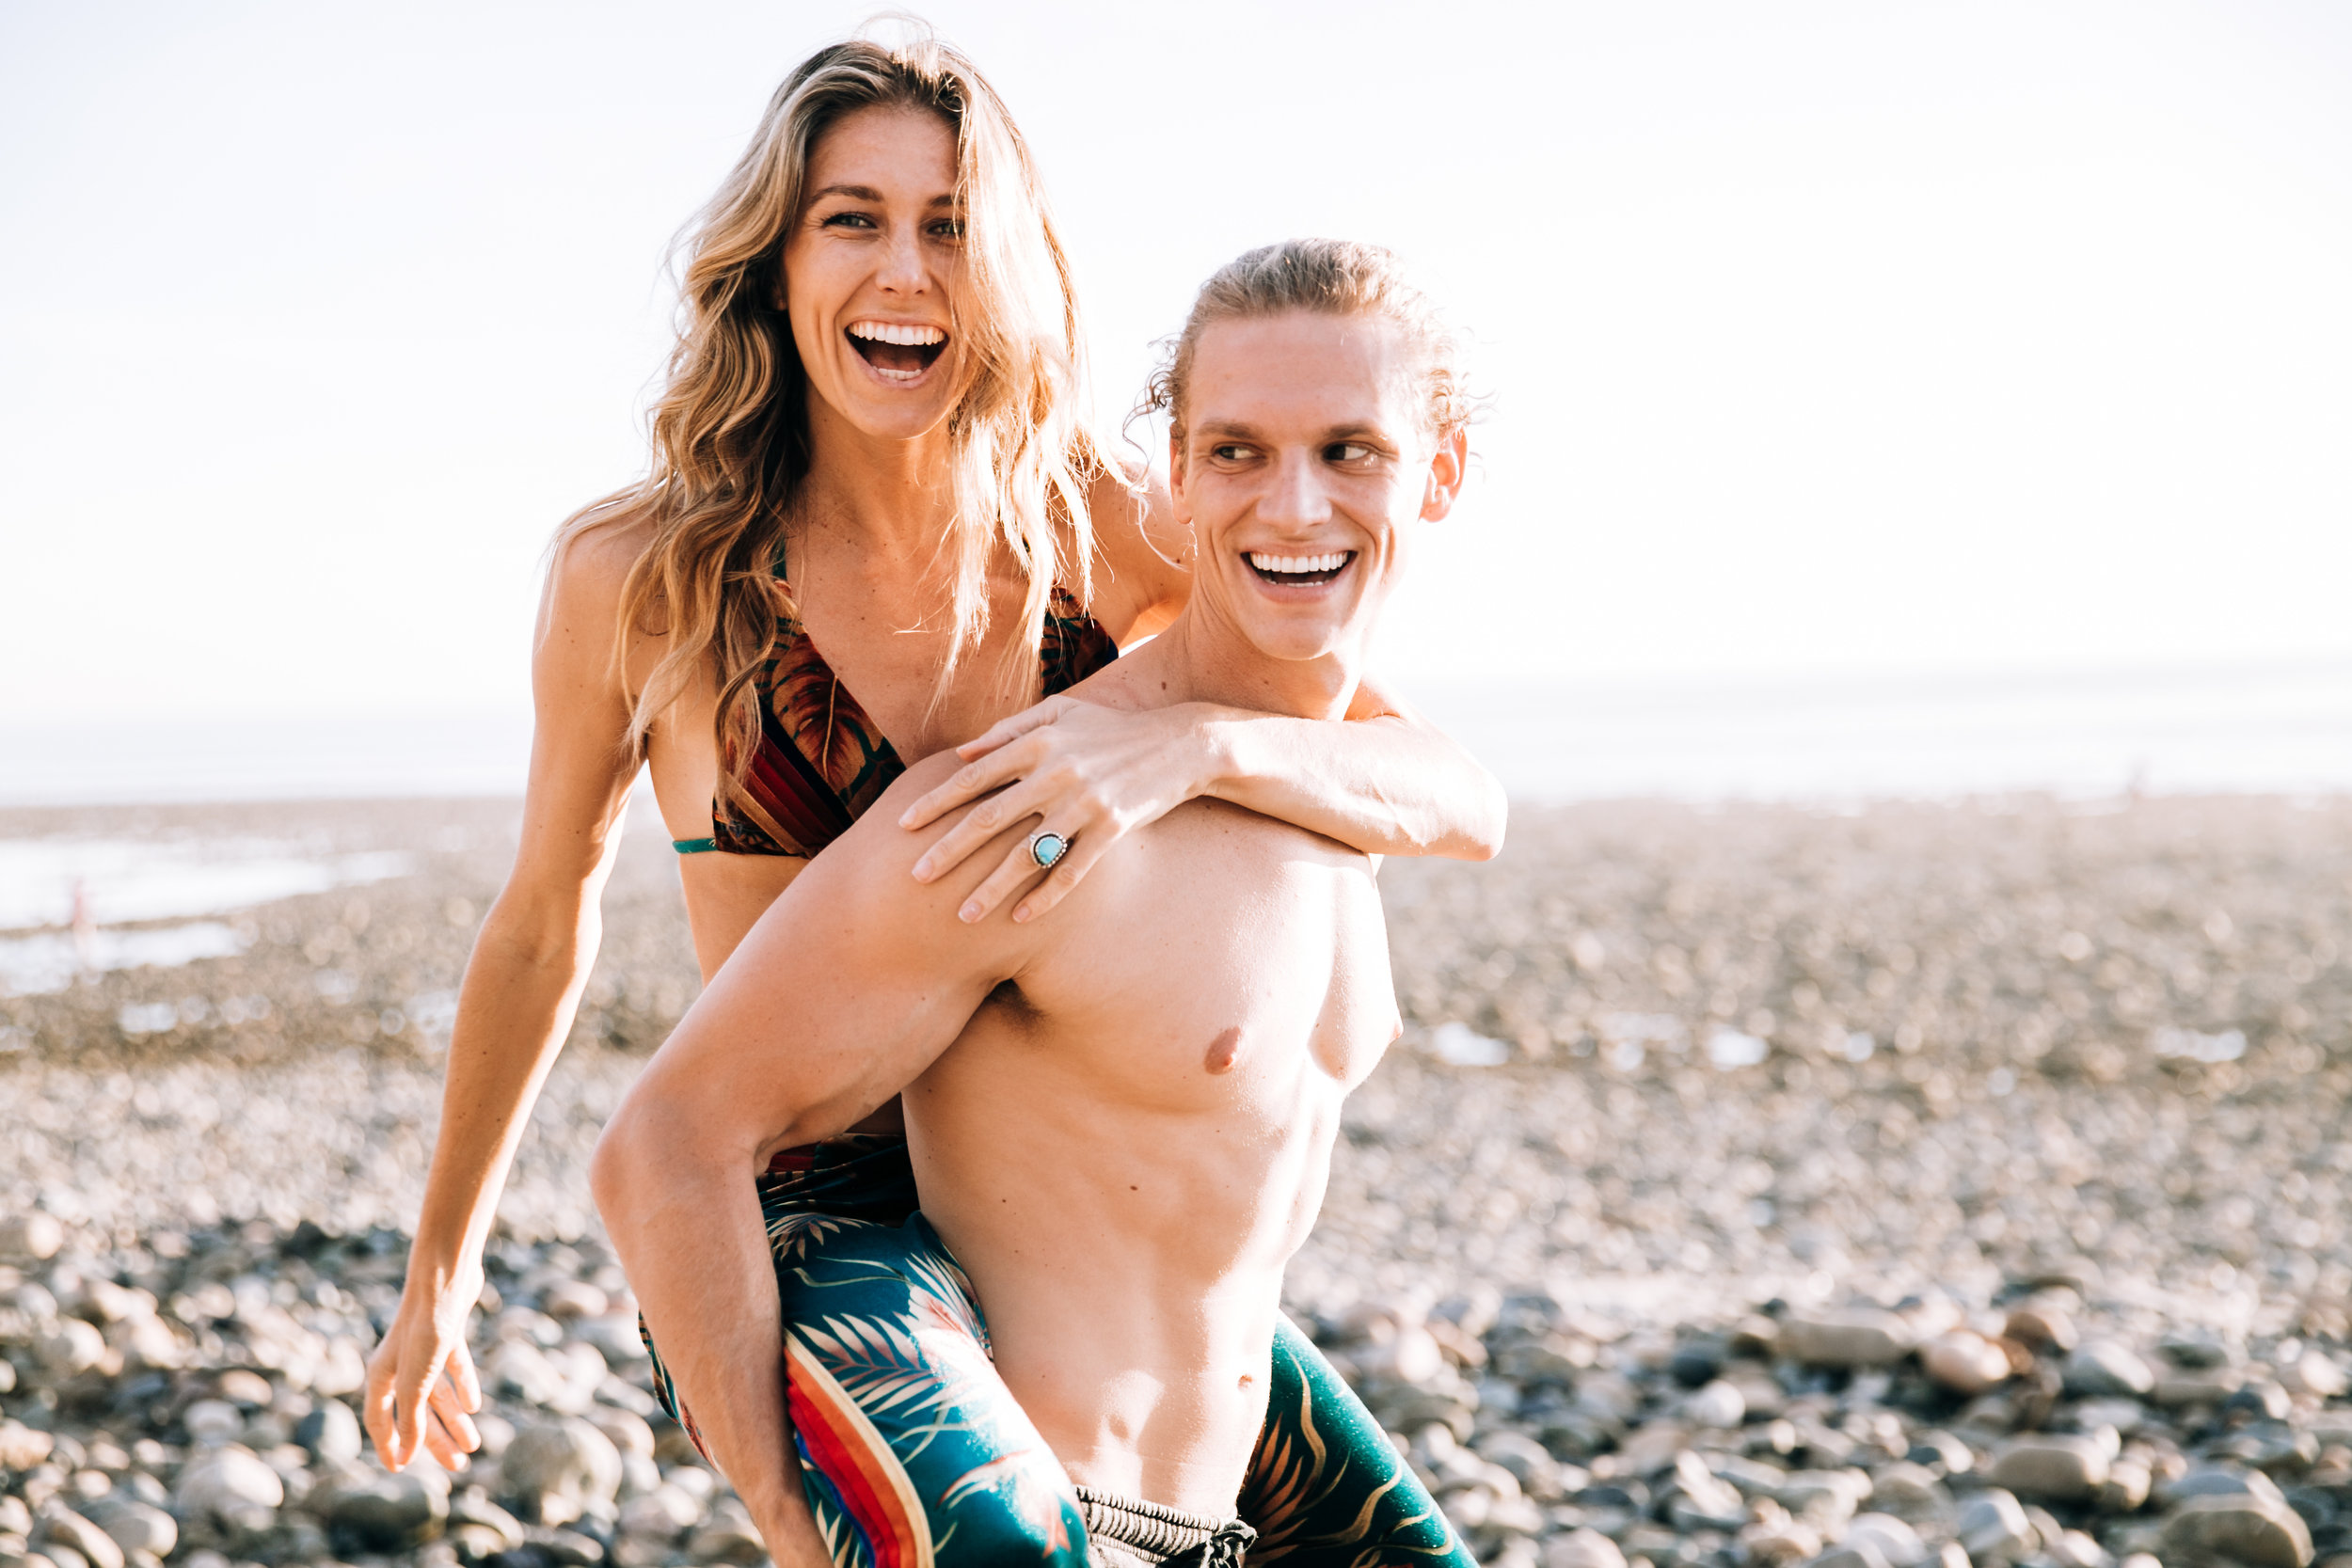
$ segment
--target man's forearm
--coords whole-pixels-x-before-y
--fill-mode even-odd
[[[803,1497],[785,1399],[779,1298],[752,1172],[742,1161],[713,1157],[706,1146],[617,1119],[597,1152],[595,1174],[599,1207],[657,1347],[709,1454],[744,1499],[779,1565],[827,1560]]]

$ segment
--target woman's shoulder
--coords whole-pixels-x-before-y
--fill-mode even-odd
[[[1183,600],[1188,590],[1188,537],[1174,518],[1165,486],[1147,469],[1129,474],[1108,460],[1090,489],[1089,509],[1093,547],[1091,609],[1097,620],[1122,641],[1139,622],[1165,619],[1153,613]]]
[[[568,522],[555,541],[549,566],[550,588],[560,595],[576,594],[617,602],[626,580],[655,540],[658,524],[648,502],[631,499],[605,502]]]

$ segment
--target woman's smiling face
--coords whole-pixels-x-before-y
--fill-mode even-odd
[[[785,304],[804,371],[816,396],[866,436],[908,440],[941,426],[963,388],[962,358],[954,330],[955,292],[962,268],[962,215],[956,203],[956,139],[952,126],[928,109],[877,106],[849,113],[823,133],[810,157],[801,212],[784,247]]]

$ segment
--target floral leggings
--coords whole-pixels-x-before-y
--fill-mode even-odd
[[[1080,1568],[1089,1560],[1081,1499],[992,1366],[986,1324],[967,1279],[918,1212],[904,1138],[889,1134],[848,1134],[778,1155],[758,1183],[781,1296],[789,1411],[808,1500],[835,1563],[850,1568],[1038,1562],[1053,1568]],[[1256,1535],[1248,1561],[1298,1568],[1470,1568],[1471,1559],[1374,1418],[1310,1341],[1284,1317],[1274,1339],[1268,1413],[1238,1505]],[[656,1388],[664,1408],[695,1434],[656,1351]],[[1185,1552],[1169,1562],[1218,1560]]]

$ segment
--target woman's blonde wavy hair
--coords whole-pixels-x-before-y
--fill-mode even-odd
[[[1082,330],[1067,256],[1054,228],[1028,150],[1002,103],[970,60],[914,23],[898,44],[860,38],[821,49],[795,69],[774,94],[749,148],[684,234],[679,334],[650,417],[652,462],[646,478],[576,513],[557,533],[556,551],[600,525],[649,517],[654,533],[625,578],[614,657],[637,631],[667,630],[668,647],[632,700],[628,747],[642,757],[652,725],[690,686],[706,657],[716,672],[722,794],[733,799],[755,746],[760,723],[754,680],[775,644],[780,584],[772,578],[789,505],[810,467],[805,379],[784,305],[783,252],[818,141],[842,117],[866,107],[913,107],[938,113],[956,134],[956,195],[963,225],[962,271],[950,319],[966,387],[948,415],[954,522],[941,547],[953,549],[952,634],[933,694],[934,708],[957,666],[988,627],[987,566],[1000,539],[1027,569],[1024,637],[1009,648],[1001,674],[1008,695],[1035,694],[1043,622],[1057,585],[1089,596],[1092,545],[1086,493],[1104,466],[1082,414]]]

